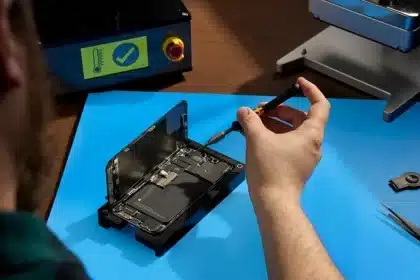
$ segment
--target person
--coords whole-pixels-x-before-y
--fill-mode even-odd
[[[261,233],[269,279],[341,279],[342,276],[331,260],[311,224],[300,206],[300,195],[305,184],[312,174],[320,159],[325,126],[329,118],[330,104],[326,98],[316,86],[303,78],[299,78],[297,82],[305,95],[310,101],[311,105],[307,114],[291,107],[281,105],[261,118],[255,112],[248,108],[241,108],[238,112],[238,119],[243,128],[246,139],[246,175],[249,191],[256,215]],[[287,125],[275,119],[279,119],[291,125]]]
[[[1,279],[90,279],[85,267],[49,230],[42,219],[33,214],[37,204],[36,196],[48,169],[49,158],[45,143],[46,125],[51,113],[51,101],[46,72],[38,42],[30,5],[31,1],[21,0],[0,0],[0,224],[1,255],[0,275]],[[327,100],[317,87],[301,77],[297,81],[312,104],[307,114],[283,105],[261,118],[248,108],[239,108],[238,119],[243,126],[246,139],[246,173],[249,190],[261,232],[269,279],[338,279],[342,277],[330,258],[309,221],[300,207],[299,198],[305,183],[311,175],[320,159],[324,128],[328,119],[330,106]],[[281,119],[292,125],[290,127],[276,120]]]

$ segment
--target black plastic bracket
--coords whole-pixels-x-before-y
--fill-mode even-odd
[[[389,186],[396,192],[398,192],[410,189],[419,189],[420,187],[420,174],[413,172],[408,172],[406,173],[405,173],[401,176],[390,180],[389,182]]]

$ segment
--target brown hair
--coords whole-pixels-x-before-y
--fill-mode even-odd
[[[17,209],[23,211],[32,211],[36,210],[38,202],[37,192],[40,186],[48,174],[49,166],[49,154],[46,150],[51,143],[47,137],[47,121],[52,117],[51,104],[51,93],[43,58],[39,44],[32,12],[31,1],[25,0],[15,0],[10,9],[10,17],[12,33],[16,40],[24,47],[26,79],[28,84],[26,100],[28,103],[24,127],[22,129],[22,137],[15,147],[15,161],[18,174]]]

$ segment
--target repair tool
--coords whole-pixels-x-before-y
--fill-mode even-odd
[[[199,155],[189,153],[202,148],[201,144],[188,137],[186,132],[188,123],[180,120],[188,119],[188,103],[184,100],[173,107],[164,115],[122,148],[106,163],[105,174],[106,202],[97,210],[98,224],[105,229],[113,228],[119,230],[129,226],[134,229],[134,240],[152,249],[157,257],[161,257],[169,250],[191,230],[245,180],[244,164],[216,151],[209,149]]]
[[[419,47],[420,43],[420,1],[416,0],[308,0],[309,11],[315,19],[331,25],[276,61],[276,69],[278,74],[287,75],[295,75],[307,69],[311,69],[375,97],[386,100],[386,105],[382,114],[384,121],[391,122],[407,111],[415,103],[416,97],[420,91],[420,69],[419,65],[420,57]]]
[[[399,215],[393,210],[384,204],[382,202],[382,205],[388,212],[380,210],[381,213],[390,218],[395,222],[407,232],[415,238],[420,241],[420,228],[405,219]]]
[[[283,93],[264,105],[259,106],[252,111],[256,112],[260,117],[264,112],[272,110],[292,97],[297,95],[301,95],[301,89],[297,83]],[[234,121],[231,126],[231,127],[223,131],[216,134],[209,139],[204,146],[205,147],[216,143],[222,140],[229,134],[234,131],[242,131],[242,127],[238,121]]]
[[[192,70],[191,15],[187,8],[181,0],[169,0],[135,1],[130,0],[108,1],[92,0],[88,1],[76,0],[34,0],[34,16],[39,35],[39,44],[45,56],[52,88],[56,95],[72,94],[81,91],[90,91],[141,80],[145,81],[151,78],[161,76],[172,77],[168,80],[176,82],[181,74]]]
[[[389,186],[396,192],[398,192],[410,189],[414,190],[415,189],[419,189],[420,187],[420,174],[413,172],[407,172],[402,175],[402,176],[392,179],[388,182]]]

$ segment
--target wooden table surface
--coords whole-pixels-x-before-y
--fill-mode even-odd
[[[185,0],[184,2],[192,14],[192,31],[193,71],[185,74],[184,80],[174,84],[165,80],[155,81],[148,83],[140,82],[129,89],[138,90],[157,90],[191,92],[204,92],[234,94],[252,94],[275,95],[291,85],[295,81],[296,76],[287,77],[279,79],[274,79],[275,61],[328,26],[312,18],[308,10],[308,0],[287,1],[283,0],[263,0],[259,1],[251,0]],[[72,133],[78,116],[82,110],[85,98],[83,94],[57,101],[57,116],[49,125],[49,132],[55,143],[55,155],[51,173],[40,193],[42,199],[38,210],[38,214],[45,217],[56,190],[56,183],[59,178],[69,146]],[[304,71],[301,75],[316,83],[327,96],[366,97],[362,93],[314,72]]]

